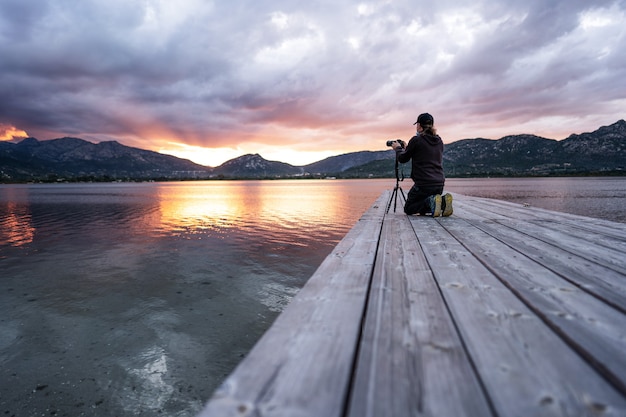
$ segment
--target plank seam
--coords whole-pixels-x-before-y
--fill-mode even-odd
[[[380,224],[374,258],[368,280],[368,286],[359,325],[359,331],[357,337],[357,344],[351,366],[351,370],[348,382],[341,415],[344,416],[348,416],[350,412],[350,406],[352,399],[356,377],[358,361],[359,360],[365,323],[370,302],[374,272],[378,259],[378,255],[384,223],[391,205],[392,198],[390,198],[387,207]]]
[[[437,280],[437,276],[428,256],[424,256],[432,275],[433,279],[444,305],[453,325],[464,351],[466,356],[479,384],[481,390],[489,408],[493,416],[498,416],[498,414],[484,382],[476,364],[470,353],[470,351],[456,321],[444,292],[441,288],[439,281]],[[417,233],[413,224],[407,215],[407,218],[420,248],[424,252],[422,245],[422,243],[418,237]],[[449,233],[445,228],[443,229],[448,233]],[[456,238],[452,234],[452,238]]]
[[[483,260],[481,256],[477,256],[469,247],[459,240],[442,225],[442,227],[480,263],[488,270],[525,305],[559,337],[575,352],[623,395],[626,395],[626,384],[608,368],[594,358],[595,357],[573,339],[555,323],[550,320],[548,316],[542,313],[540,309],[536,308],[516,287],[503,277],[493,268]],[[533,258],[528,258],[525,254],[507,244],[496,237],[492,236],[493,238],[534,262]]]
[[[504,245],[521,254],[530,260],[552,272],[556,275],[560,277],[565,281],[575,286],[581,290],[617,310],[625,314],[626,314],[626,307],[618,304],[604,297],[586,286],[582,283],[570,278],[557,270],[552,268],[549,262],[545,262],[530,256],[516,248],[516,247],[499,238],[491,233],[486,229],[480,226],[480,224],[467,219],[462,219],[469,224],[502,243]],[[562,247],[557,246],[552,243],[533,236],[502,223],[496,222],[502,226],[503,226],[551,246],[561,250],[569,254],[575,255],[592,262],[600,267],[622,274],[620,272],[608,267],[602,263],[594,262]]]
[[[611,270],[624,276],[625,272],[621,267],[616,265],[612,265],[609,263],[596,260],[589,257],[583,252],[579,251],[571,250],[561,247],[557,245],[553,242],[548,239],[541,238],[539,237],[514,228],[508,225],[497,219],[492,219],[490,220],[510,229],[515,230],[524,235],[547,244],[558,248],[568,253],[576,256],[603,267]],[[478,210],[472,210],[472,208],[466,208],[465,209],[471,212],[478,213]],[[476,227],[475,223],[467,219],[463,219],[468,222]],[[527,222],[537,225],[531,221]]]

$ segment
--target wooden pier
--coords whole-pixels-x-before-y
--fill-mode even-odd
[[[403,215],[399,201],[397,212],[388,211],[391,193],[385,192],[343,239],[243,361],[215,393],[200,416],[282,416],[287,417],[472,416],[626,416],[626,225],[493,200],[454,195],[454,215],[436,218]]]

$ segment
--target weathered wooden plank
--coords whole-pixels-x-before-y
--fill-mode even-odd
[[[625,376],[624,278],[622,274],[623,234],[607,222],[592,220],[500,202],[455,195],[455,216],[436,219],[389,213],[385,218],[381,235],[381,222],[391,194],[387,191],[356,224],[207,405],[201,416],[297,416],[456,415],[479,415],[518,416],[535,415],[626,416]]]
[[[607,247],[602,238],[595,239],[585,238],[578,235],[571,229],[566,233],[553,226],[559,223],[558,213],[552,213],[552,220],[536,224],[530,221],[522,221],[511,217],[510,213],[505,216],[498,212],[488,211],[483,208],[485,204],[481,202],[480,205],[473,205],[468,202],[456,202],[461,209],[462,216],[469,219],[476,216],[486,218],[498,223],[514,228],[520,232],[555,246],[567,247],[568,252],[574,255],[598,264],[622,274],[626,274],[626,259],[623,255],[624,251],[611,247]],[[490,202],[491,207],[497,207],[496,203]]]
[[[569,237],[573,237],[582,241],[588,244],[598,245],[602,248],[620,251],[626,251],[626,236],[615,236],[613,232],[620,229],[621,223],[614,223],[614,226],[610,233],[601,230],[600,228],[592,227],[587,223],[585,218],[581,218],[576,222],[566,220],[558,216],[553,216],[548,219],[530,219],[526,220],[520,219],[516,219],[516,223],[520,223],[521,221],[525,221],[535,226]],[[624,231],[626,235],[626,229]]]
[[[587,236],[591,242],[611,248],[626,249],[626,224],[591,218],[564,213],[560,213],[532,207],[524,207],[514,203],[489,199],[479,199],[475,197],[457,196],[455,207],[455,215],[469,219],[478,217],[513,225],[533,225],[539,228],[544,228],[578,236]]]
[[[215,393],[200,416],[283,416],[287,417],[322,416],[340,416],[344,411],[366,300],[384,212],[389,198],[389,193],[384,193],[337,246],[248,355]]]
[[[584,258],[574,255],[568,251],[565,245],[566,241],[548,243],[540,239],[535,238],[534,234],[525,233],[515,227],[515,223],[499,220],[491,220],[489,215],[479,212],[473,212],[470,216],[467,212],[461,216],[468,222],[509,246],[513,248],[569,281],[626,314],[626,278],[618,272]],[[463,203],[457,205],[463,207]]]
[[[623,243],[626,242],[626,224],[603,219],[592,218],[566,213],[557,212],[531,206],[527,206],[505,201],[490,199],[480,199],[473,197],[463,196],[462,202],[467,202],[486,211],[496,213],[508,218],[530,222],[546,220],[550,222],[549,227],[557,227],[561,225],[568,228],[578,229],[580,231],[586,230],[597,236],[602,236],[608,239]]]
[[[617,416],[626,414],[626,398],[599,374],[555,333],[487,268],[441,226],[457,223],[472,227],[461,219],[454,217],[435,219],[423,217],[412,217],[411,221],[425,255],[469,354],[498,416],[525,416],[529,415],[554,416],[574,415],[579,416],[594,416],[600,413]]]
[[[423,255],[407,216],[390,213],[385,218],[376,263],[353,386],[349,412],[350,417],[386,416],[491,416],[491,409],[473,370],[427,263]]]
[[[577,222],[565,221],[555,218],[548,220],[529,220],[530,223],[536,226],[551,230],[557,233],[575,238],[588,244],[593,244],[605,249],[610,249],[612,252],[617,251],[622,253],[626,251],[626,228],[623,236],[615,236],[614,232],[620,229],[621,223],[616,223],[611,233],[607,233],[596,228],[591,228],[589,224],[582,219]],[[610,252],[606,254],[609,256]]]
[[[621,391],[626,395],[626,315],[579,288],[520,252],[508,246],[481,230],[461,221],[445,223],[444,228],[450,233],[473,255],[485,265],[533,311],[558,333]]]
[[[457,214],[468,222],[541,264],[548,269],[555,272],[574,284],[577,285],[621,311],[626,313],[626,281],[623,274],[591,260],[586,257],[576,256],[570,252],[566,244],[567,240],[553,240],[549,242],[536,238],[535,229],[530,230],[518,220],[505,219],[500,215],[493,212],[479,209],[475,204],[482,205],[482,201],[477,202],[474,198],[468,199],[462,197],[457,203]],[[560,216],[551,222],[556,223],[553,227],[560,227]],[[577,224],[582,224],[582,219],[578,218]],[[503,211],[513,203],[507,203]],[[497,205],[491,202],[491,207]],[[598,253],[604,253],[601,249]]]

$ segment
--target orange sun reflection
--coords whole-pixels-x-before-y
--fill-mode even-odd
[[[236,219],[240,217],[243,207],[238,194],[233,192],[229,187],[225,187],[223,183],[191,183],[187,184],[163,184],[159,190],[160,202],[160,229],[169,232],[195,232],[207,229],[216,229],[234,225]]]
[[[329,186],[329,181],[295,181],[219,181],[169,184],[161,184],[159,189],[160,207],[159,211],[160,217],[158,227],[162,233],[175,234],[196,234],[210,231],[225,235],[231,229],[260,233],[268,240],[285,244],[300,244],[312,235],[320,236],[331,230],[335,230],[337,223],[345,223],[345,218],[357,216],[346,209],[350,203],[347,199],[347,194],[341,186]]]
[[[33,227],[31,215],[26,207],[17,204],[10,201],[7,206],[7,212],[0,221],[0,244],[5,244],[17,247],[27,245],[33,241],[35,233],[35,227]]]

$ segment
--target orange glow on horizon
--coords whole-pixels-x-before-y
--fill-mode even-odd
[[[351,152],[350,150],[340,151],[332,150],[310,151],[301,151],[295,150],[293,146],[277,146],[248,143],[244,143],[235,148],[213,148],[188,145],[181,143],[170,143],[171,147],[161,147],[157,152],[170,155],[189,160],[203,166],[216,167],[232,159],[248,154],[259,154],[266,160],[282,162],[297,166],[301,166],[322,160],[328,157],[344,153]]]
[[[18,129],[14,126],[0,125],[0,141],[8,141],[12,140],[16,138],[26,138],[29,136],[27,132],[23,130]]]
[[[228,137],[200,137],[196,134],[180,137],[173,136],[167,131],[149,134],[145,133],[131,140],[140,148],[147,148],[157,152],[189,160],[203,166],[216,167],[230,160],[249,154],[260,154],[265,160],[282,162],[295,166],[304,166],[330,157],[352,152],[371,150],[385,150],[386,139],[400,137],[410,137],[412,129],[403,135],[389,133],[389,131],[401,130],[389,123],[379,126],[374,125],[345,128],[335,126],[331,128],[293,127],[271,124],[251,126],[248,130],[239,130],[228,132]],[[146,146],[143,138],[149,139],[151,143]]]
[[[270,122],[259,122],[246,125],[207,131],[188,129],[175,130],[162,123],[140,120],[126,126],[128,132],[74,132],[72,136],[95,142],[116,140],[123,145],[157,152],[189,160],[205,167],[217,167],[230,160],[249,154],[258,154],[266,160],[282,162],[295,166],[303,166],[323,160],[329,157],[360,151],[383,151],[388,149],[385,145],[385,141],[398,138],[407,141],[414,135],[413,116],[405,111],[384,114],[357,124],[351,120],[321,121],[316,127],[313,120],[303,124],[287,123]],[[561,140],[573,133],[582,133],[593,130],[606,123],[599,119],[574,119],[567,117],[547,117],[519,122],[508,120],[482,120],[454,118],[444,112],[433,111],[436,121],[435,126],[446,145],[464,139],[486,138],[496,140],[508,135],[533,134],[550,139]],[[27,132],[9,124],[0,124],[0,141],[7,141],[30,136]],[[41,141],[67,136],[63,131],[44,131],[48,137],[38,137]],[[36,135],[44,134],[34,128],[29,128],[30,133]]]
[[[240,150],[231,148],[212,148],[169,142],[167,146],[163,146],[155,151],[160,153],[170,155],[180,158],[189,160],[200,165],[211,167],[215,167],[220,165],[228,160],[235,158],[243,154]]]

